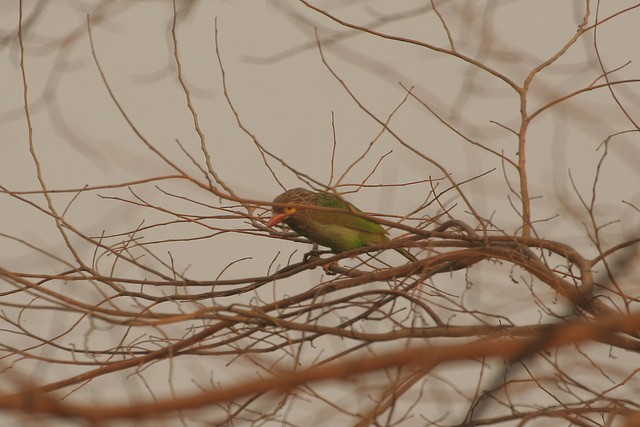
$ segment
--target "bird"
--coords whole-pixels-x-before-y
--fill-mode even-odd
[[[275,198],[273,203],[290,203],[295,205],[289,206],[273,206],[271,220],[267,223],[270,228],[282,222],[288,225],[294,231],[319,245],[330,248],[333,253],[339,253],[367,246],[379,244],[389,241],[386,231],[380,224],[370,219],[353,215],[349,212],[363,212],[352,204],[331,193],[311,191],[303,188],[295,188],[286,191]],[[419,260],[403,248],[393,248],[413,263]],[[304,208],[304,205],[341,209],[346,212],[325,211]]]

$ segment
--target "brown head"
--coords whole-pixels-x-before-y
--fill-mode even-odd
[[[317,203],[317,198],[318,194],[303,188],[295,188],[286,191],[278,196],[272,201],[275,203],[289,203],[313,205]],[[270,228],[286,220],[294,215],[298,212],[298,208],[294,206],[274,206],[272,210],[273,214],[268,224]]]

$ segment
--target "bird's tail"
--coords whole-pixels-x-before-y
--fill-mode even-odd
[[[419,260],[404,248],[396,248],[395,250],[398,252],[410,261],[412,262],[416,262]]]

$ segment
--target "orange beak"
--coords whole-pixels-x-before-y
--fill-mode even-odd
[[[278,224],[290,216],[291,214],[282,213],[278,213],[273,215],[268,223],[268,227],[272,227]]]

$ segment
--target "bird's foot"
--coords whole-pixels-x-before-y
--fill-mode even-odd
[[[304,254],[303,259],[303,263],[308,263],[320,259],[320,256],[326,254],[333,254],[331,251],[314,249]],[[338,262],[333,262],[322,265],[323,272],[328,275],[334,275],[339,274],[333,268],[339,266]]]
[[[331,253],[331,251],[321,250],[312,250],[304,254],[303,258],[303,262],[305,263],[309,262],[314,259],[319,257],[324,254]]]
[[[333,276],[338,274],[339,273],[334,270],[334,267],[339,267],[339,265],[337,261],[335,262],[328,263],[323,265],[322,268],[326,275]]]

